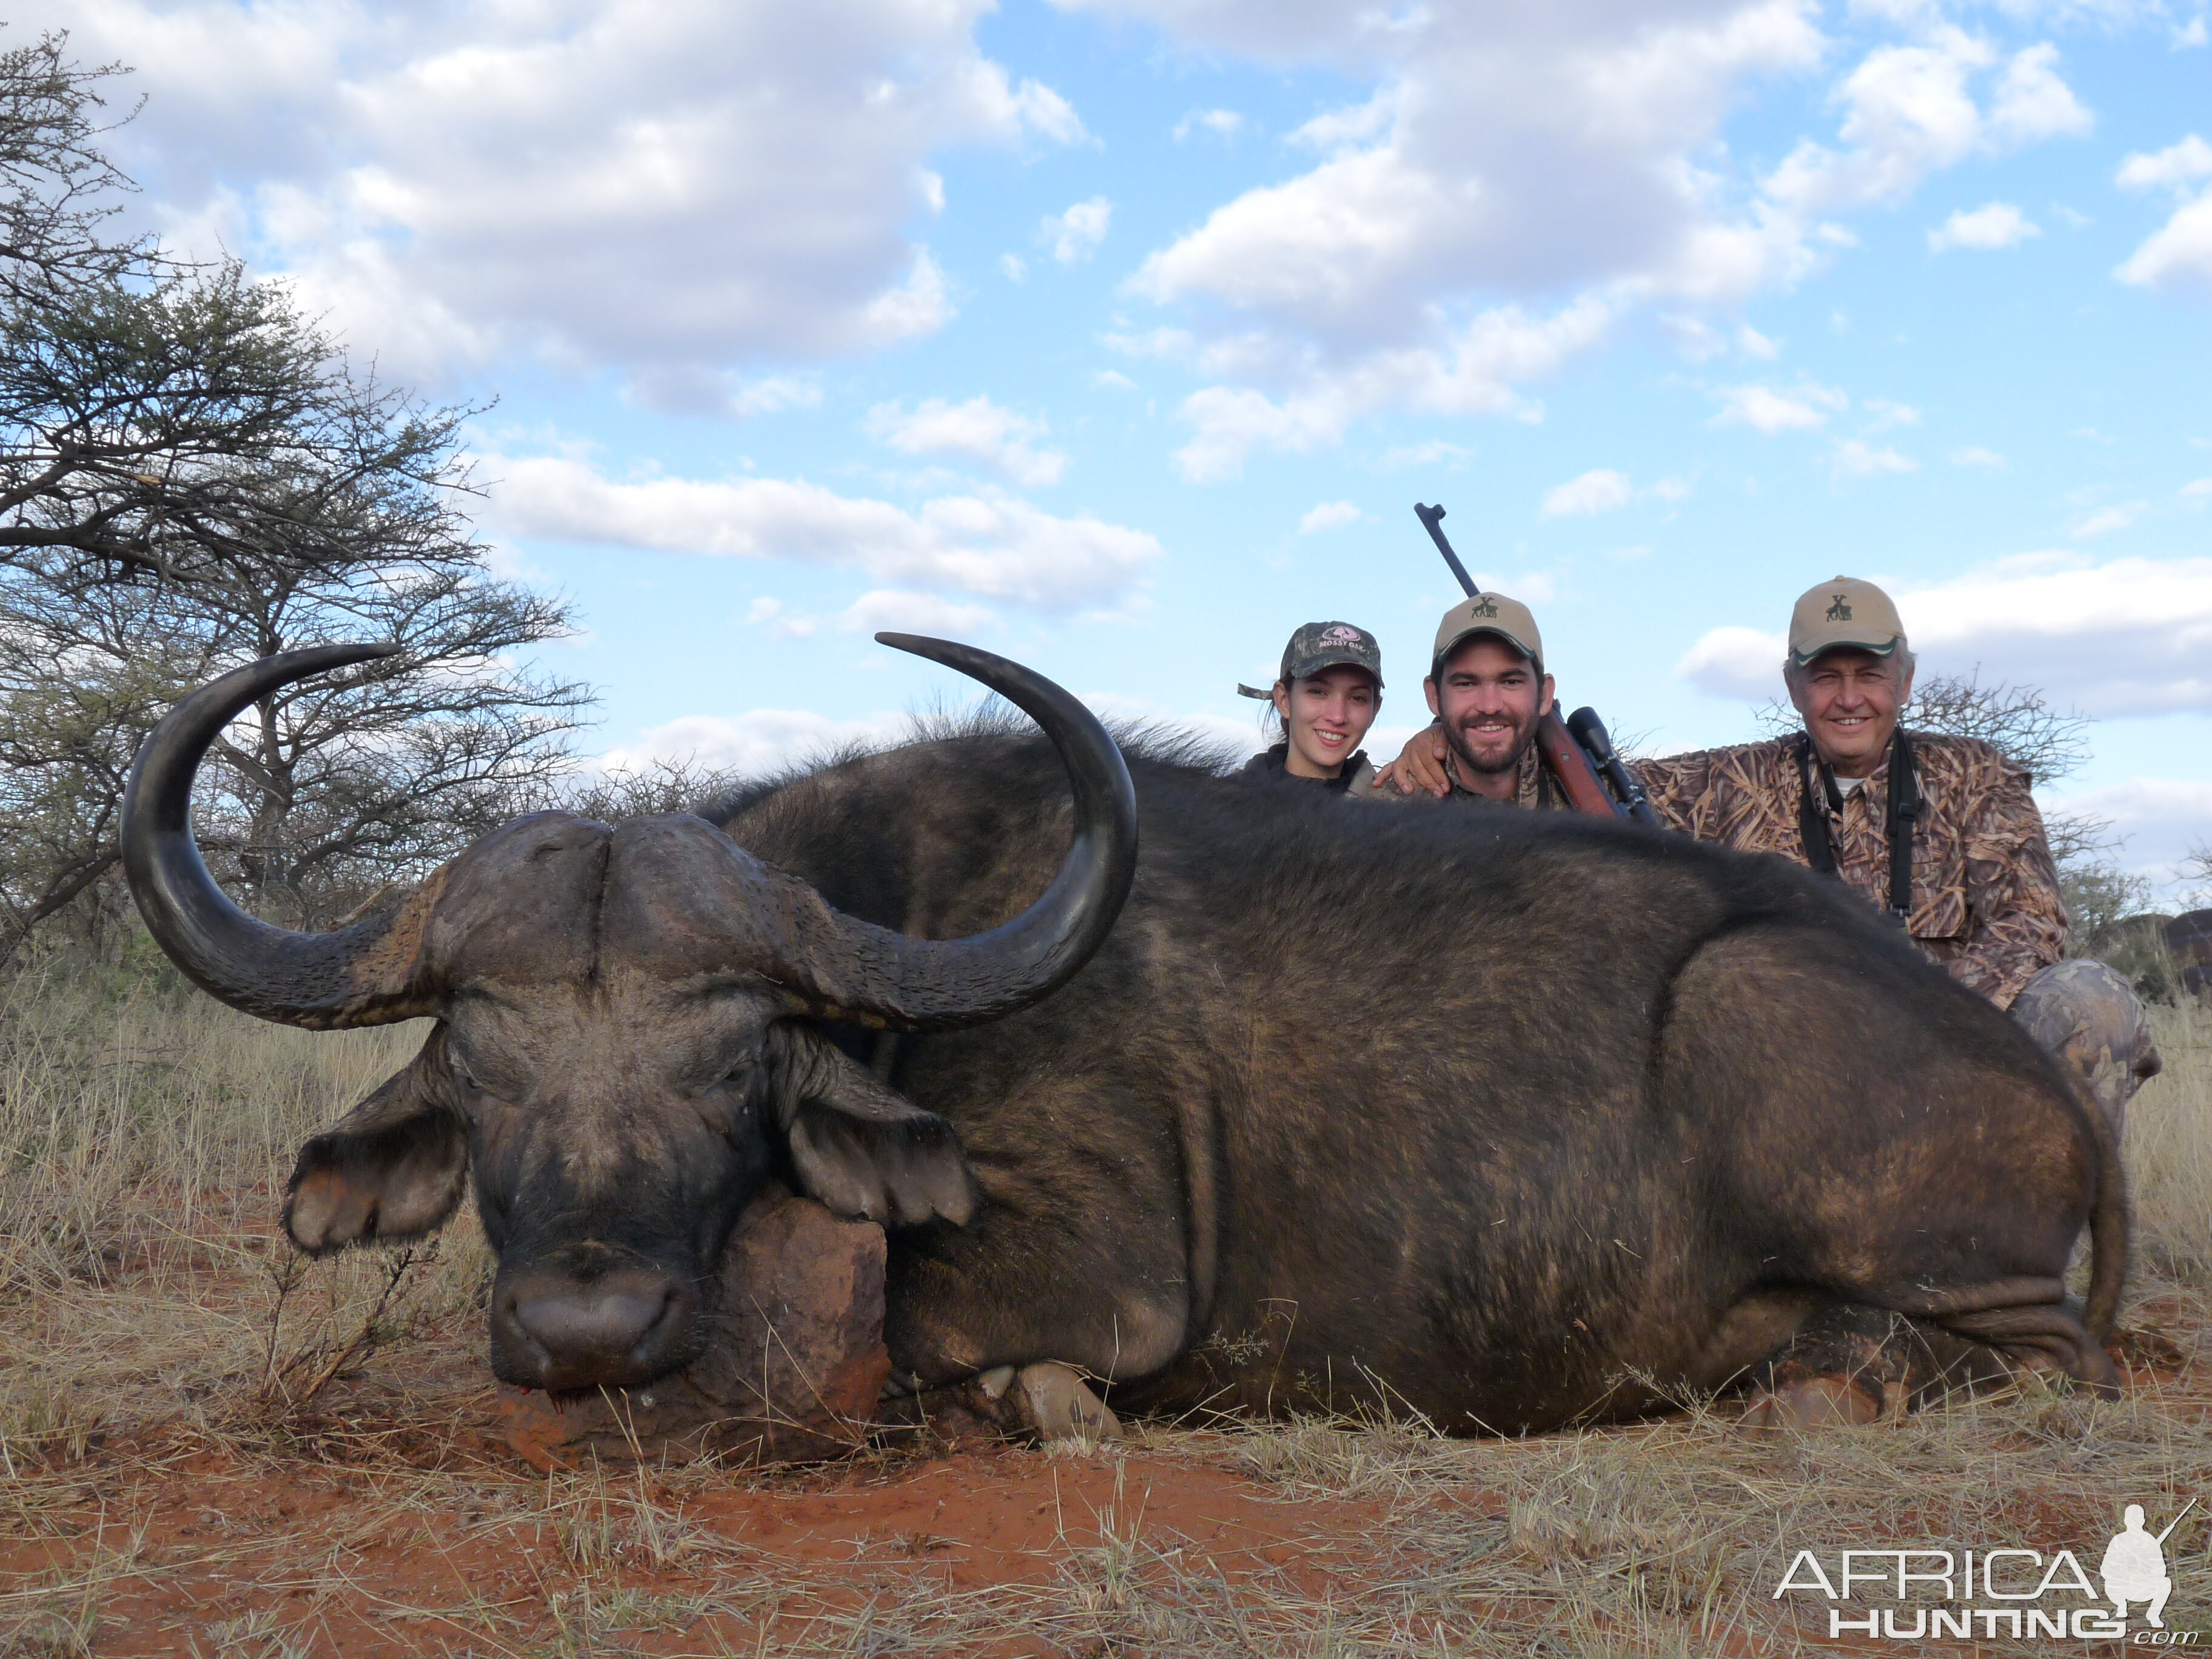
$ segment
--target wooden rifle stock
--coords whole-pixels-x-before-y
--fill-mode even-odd
[[[1620,809],[1599,777],[1585,752],[1554,710],[1540,718],[1535,739],[1541,758],[1572,810],[1610,818],[1620,816]]]

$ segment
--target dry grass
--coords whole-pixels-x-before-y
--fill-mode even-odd
[[[1334,1656],[1789,1654],[1830,1650],[1823,1607],[1771,1594],[1796,1551],[1920,1545],[2100,1549],[2125,1501],[2166,1516],[2212,1489],[2212,1012],[2201,1006],[2159,1012],[2167,1071],[2137,1099],[2126,1141],[2138,1222],[2130,1317],[2178,1345],[2178,1362],[2112,1403],[2033,1389],[1873,1430],[1762,1441],[1735,1431],[1726,1404],[1697,1400],[1650,1424],[1517,1441],[1446,1441],[1409,1422],[1158,1428],[1088,1456],[1013,1449],[944,1460],[884,1456],[812,1474],[702,1468],[531,1475],[482,1434],[481,1310],[488,1261],[468,1218],[426,1251],[305,1264],[272,1238],[277,1191],[299,1139],[336,1117],[404,1059],[412,1031],[307,1036],[232,1017],[200,1002],[46,987],[0,1014],[0,1652],[10,1655],[612,1654]],[[2212,1583],[2203,1505],[2166,1544],[2179,1589],[2167,1622],[2195,1628]]]

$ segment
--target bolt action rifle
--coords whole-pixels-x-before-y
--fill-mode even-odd
[[[1562,722],[1555,710],[1540,717],[1535,738],[1540,757],[1571,807],[1589,813],[1627,818],[1656,826],[1660,823],[1640,782],[1614,750],[1604,724],[1592,708],[1579,708]],[[1416,503],[1413,509],[1468,597],[1475,597],[1480,590],[1440,528],[1445,508]]]

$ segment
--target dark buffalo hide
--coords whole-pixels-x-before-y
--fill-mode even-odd
[[[952,1125],[982,1194],[975,1218],[895,1230],[888,1262],[888,1344],[899,1374],[924,1386],[1001,1364],[1058,1360],[1115,1381],[1117,1404],[1412,1408],[1452,1431],[1525,1429],[1649,1408],[1657,1385],[1717,1386],[1836,1310],[1876,1310],[2095,1383],[2112,1373],[2060,1284],[2072,1244],[2094,1213],[2100,1251],[2088,1329],[2110,1326],[2125,1226],[2110,1134],[2007,1018],[1930,966],[1860,902],[1790,864],[1582,817],[1361,803],[1135,757],[1141,853],[1135,889],[1108,941],[1072,982],[1028,1011],[969,1030],[891,1040],[846,1029],[830,1033],[906,1098]],[[1049,748],[1033,739],[982,735],[922,744],[839,764],[714,813],[739,846],[809,884],[838,909],[920,938],[955,939],[1000,923],[1036,897],[1067,846],[1067,791]]]

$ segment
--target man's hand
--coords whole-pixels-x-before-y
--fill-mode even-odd
[[[1376,772],[1376,787],[1395,787],[1401,794],[1410,795],[1425,791],[1441,799],[1450,794],[1451,784],[1444,766],[1446,746],[1442,731],[1433,725],[1413,735],[1397,758]]]

